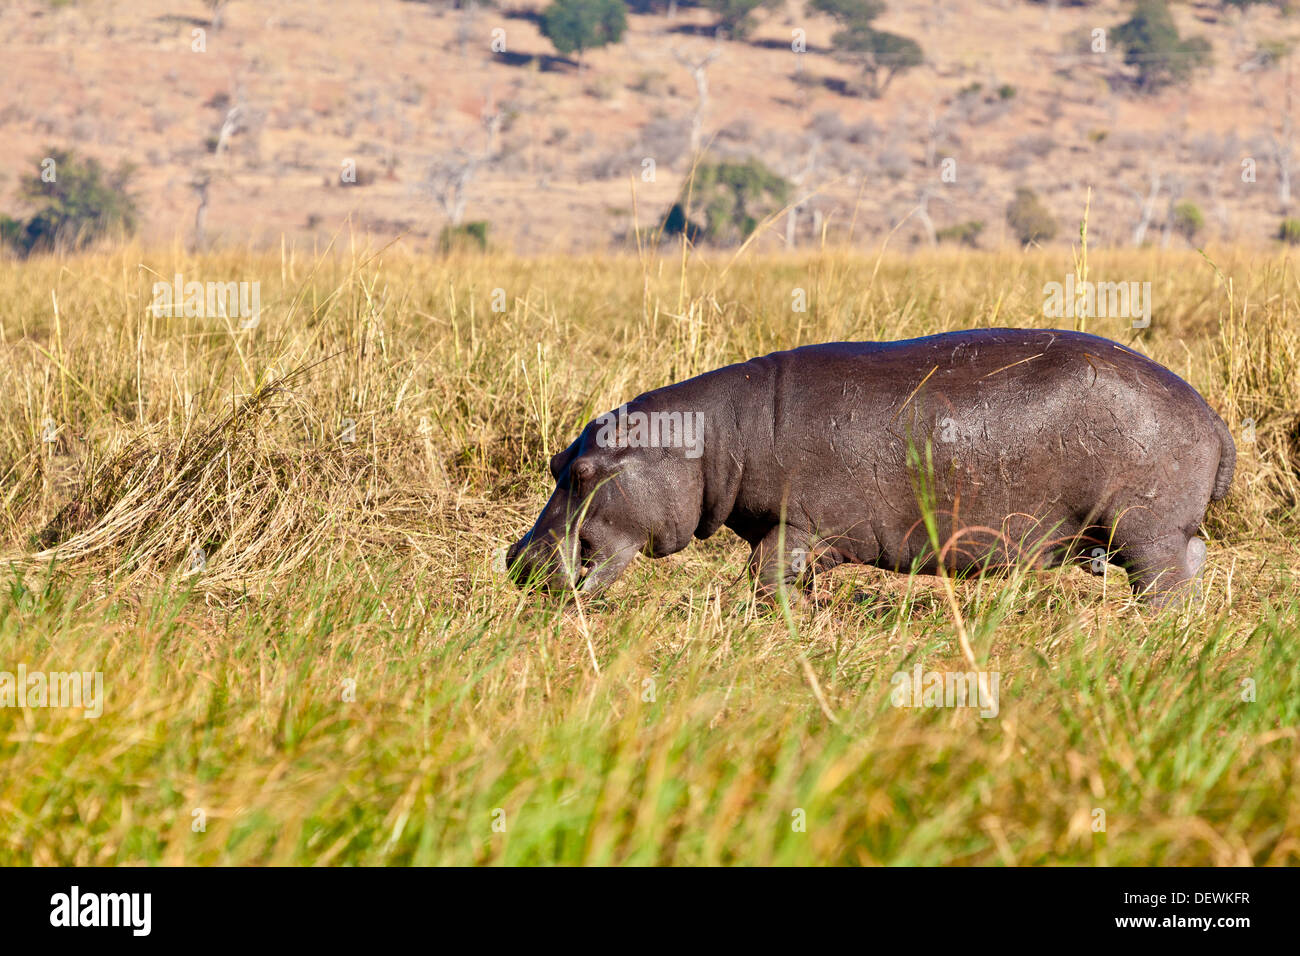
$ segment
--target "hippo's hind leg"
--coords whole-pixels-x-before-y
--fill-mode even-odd
[[[1206,559],[1206,545],[1198,536],[1178,531],[1138,544],[1126,544],[1117,557],[1117,562],[1128,572],[1132,589],[1154,609],[1162,608],[1172,600],[1193,598],[1199,591],[1198,578]]]
[[[797,585],[810,577],[808,573],[814,561],[811,548],[812,536],[805,532],[787,525],[777,525],[753,545],[749,563],[750,574],[756,583],[760,597],[771,599],[781,591],[786,591],[794,601],[801,599],[802,595],[797,589]]]

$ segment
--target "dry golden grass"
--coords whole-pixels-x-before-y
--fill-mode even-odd
[[[204,256],[131,247],[79,258],[0,264],[0,535],[9,571],[0,603],[0,670],[102,670],[108,699],[98,720],[64,709],[0,709],[0,862],[88,863],[1293,863],[1300,857],[1300,819],[1290,795],[1300,758],[1300,661],[1295,536],[1300,490],[1300,332],[1293,261],[1233,254],[1093,253],[1091,278],[1152,281],[1155,306],[1150,330],[1092,319],[1087,330],[1132,343],[1200,388],[1239,438],[1234,491],[1206,519],[1211,551],[1201,599],[1191,610],[1146,616],[1133,609],[1121,571],[1097,580],[1076,570],[958,583],[959,610],[980,667],[1002,674],[1000,713],[889,705],[895,672],[965,670],[949,606],[933,581],[847,568],[819,581],[819,602],[788,615],[755,604],[742,576],[746,550],[728,531],[665,562],[639,561],[604,603],[576,608],[551,605],[513,589],[494,568],[496,551],[530,524],[549,490],[545,463],[590,417],[644,390],[742,358],[818,340],[901,337],[985,325],[1042,325],[1042,286],[1075,267],[1059,255],[932,255],[877,259],[837,250],[782,257],[523,259],[495,256],[434,260],[376,248],[315,259],[230,252]],[[178,273],[198,281],[260,281],[264,315],[255,330],[221,317],[178,319],[149,315],[152,282]],[[794,288],[808,292],[808,312],[791,311]]]

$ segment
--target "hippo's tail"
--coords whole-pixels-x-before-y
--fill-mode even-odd
[[[1226,496],[1231,485],[1234,474],[1236,458],[1236,452],[1234,440],[1228,427],[1221,417],[1211,410],[1220,440],[1221,451],[1213,488],[1211,495],[1211,500],[1220,500]]]

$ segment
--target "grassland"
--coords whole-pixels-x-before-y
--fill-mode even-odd
[[[1151,280],[1155,306],[1150,330],[1094,319],[1087,329],[1132,343],[1197,385],[1233,429],[1241,453],[1233,493],[1207,517],[1210,558],[1198,604],[1152,617],[1134,609],[1121,571],[1097,579],[1077,569],[957,584],[958,610],[980,666],[1002,674],[1000,712],[890,706],[891,676],[900,671],[965,671],[952,610],[935,581],[846,568],[819,581],[817,604],[785,613],[756,604],[742,573],[747,550],[728,531],[669,560],[637,563],[602,604],[559,607],[517,591],[496,571],[496,552],[530,524],[549,491],[545,463],[588,418],[646,389],[768,350],[830,339],[891,338],[984,325],[1042,325],[1042,284],[1076,268],[1063,254],[873,257],[832,251],[768,258],[439,259],[348,248],[320,258],[232,252],[203,255],[128,247],[107,254],[0,264],[0,527],[6,578],[0,597],[0,670],[102,670],[107,700],[97,720],[72,709],[0,709],[0,864],[836,864],[1294,864],[1300,861],[1300,605],[1295,537],[1300,501],[1300,321],[1294,260],[1221,253],[1109,253],[1088,262],[1091,278]],[[235,319],[153,317],[151,285],[178,272],[188,280],[259,281],[264,314],[252,330]],[[808,293],[808,311],[791,311],[796,287]]]

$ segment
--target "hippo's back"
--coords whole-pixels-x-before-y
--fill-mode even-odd
[[[755,361],[771,359],[802,366],[813,376],[825,376],[841,369],[847,374],[930,374],[958,383],[989,383],[996,387],[1012,381],[1021,383],[1049,377],[1061,371],[1105,372],[1129,379],[1134,385],[1175,391],[1200,397],[1190,385],[1158,363],[1120,344],[1098,336],[1066,330],[1014,329],[1001,328],[957,331],[905,340],[880,342],[831,342],[778,352]]]
[[[913,417],[903,412],[905,405],[936,405],[973,421],[985,416],[990,431],[1000,424],[1008,428],[1086,420],[1138,429],[1151,418],[1176,419],[1197,430],[1214,430],[1220,420],[1194,388],[1171,371],[1132,349],[1098,336],[1066,330],[988,329],[951,332],[902,341],[824,343],[776,353],[753,362],[768,363],[787,389],[792,386],[826,402],[825,407],[846,410],[856,403],[878,410],[889,409],[891,418],[903,423]]]

